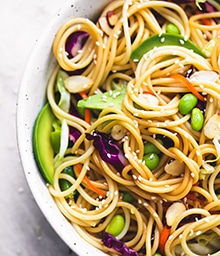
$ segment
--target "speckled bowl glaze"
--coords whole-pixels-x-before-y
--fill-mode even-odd
[[[87,256],[91,255],[100,256],[105,254],[84,241],[76,232],[69,222],[63,216],[57,207],[49,193],[44,181],[38,169],[33,155],[32,134],[34,123],[37,115],[45,102],[45,91],[48,79],[56,63],[51,50],[53,39],[57,31],[61,24],[71,17],[80,16],[95,19],[103,8],[111,0],[95,0],[91,1],[83,0],[68,0],[57,16],[46,29],[38,41],[30,57],[21,83],[18,97],[17,116],[17,126],[18,146],[21,160],[25,175],[30,188],[37,203],[48,221],[64,242],[77,254],[81,256]]]

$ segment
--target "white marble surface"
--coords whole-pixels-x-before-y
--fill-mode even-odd
[[[0,173],[0,212],[1,216],[0,221],[0,255],[9,256],[63,256],[74,255],[64,243],[57,235],[45,219],[35,202],[32,196],[24,175],[19,158],[16,140],[16,104],[20,81],[28,58],[33,48],[36,41],[39,37],[47,23],[56,16],[63,4],[63,0],[15,0],[0,0],[0,29],[1,33],[0,40],[0,140],[0,158],[1,162]]]

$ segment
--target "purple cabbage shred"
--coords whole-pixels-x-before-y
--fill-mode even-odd
[[[81,136],[81,132],[77,129],[75,127],[69,126],[69,140],[74,143],[75,143],[80,136]],[[76,117],[80,118],[80,116],[76,108],[72,103],[69,111],[69,115],[70,114]]]
[[[71,126],[69,126],[69,138],[71,142],[75,143],[80,136],[81,134],[81,132],[75,128]]]
[[[109,248],[112,248],[118,252],[121,253],[122,256],[138,256],[138,253],[134,250],[130,248],[127,247],[126,244],[121,241],[117,239],[113,236],[110,234],[106,232],[103,232],[102,240],[105,246]]]
[[[87,32],[81,31],[77,31],[72,34],[67,38],[65,46],[65,50],[68,54],[69,59],[70,58],[73,58],[82,47],[89,35]]]
[[[201,10],[204,12],[211,12],[215,11],[215,9],[213,5],[208,2],[202,2],[198,4],[201,6]],[[178,4],[185,4],[193,2],[195,2],[195,0],[174,0],[172,1]]]
[[[86,138],[89,140],[93,140],[93,144],[94,146],[98,151],[103,161],[109,163],[117,169],[117,171],[121,172],[124,167],[128,164],[128,162],[124,155],[124,153],[122,150],[113,139],[111,136],[105,133],[97,131],[94,131],[93,134],[86,134]]]

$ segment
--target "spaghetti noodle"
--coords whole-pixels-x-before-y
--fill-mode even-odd
[[[66,149],[64,157],[55,166],[54,183],[48,187],[51,194],[60,210],[72,224],[78,233],[89,243],[110,255],[121,254],[114,248],[110,248],[103,243],[102,234],[116,213],[124,217],[125,225],[116,238],[141,255],[152,255],[159,253],[166,255],[219,255],[220,249],[218,243],[210,244],[213,239],[219,240],[220,232],[220,173],[218,135],[215,141],[207,136],[204,131],[209,119],[220,112],[220,79],[209,79],[210,74],[219,72],[220,25],[218,23],[220,16],[220,5],[214,0],[207,1],[213,8],[214,12],[204,13],[193,3],[178,5],[170,1],[155,1],[120,0],[110,2],[103,11],[96,23],[85,18],[72,18],[60,27],[54,39],[53,52],[58,62],[58,66],[50,78],[47,89],[47,98],[53,112],[57,119],[66,121],[68,126],[80,132],[80,136]],[[80,116],[65,111],[58,106],[57,93],[55,86],[58,73],[60,69],[72,77],[80,75],[91,80],[93,85],[84,91],[88,97],[101,94],[104,103],[107,99],[104,92],[112,93],[115,89],[126,90],[120,109],[113,104],[98,110],[91,107],[88,113],[91,117],[91,123],[87,122]],[[150,49],[139,59],[131,59],[131,54],[146,40],[154,35],[159,35],[162,43],[167,24],[173,24],[185,41],[189,40],[197,47],[203,50],[203,55],[185,47],[181,40],[179,45],[166,44]],[[113,137],[115,127],[124,132],[121,138],[114,142],[123,153],[124,167],[120,170],[102,158],[100,150],[94,145],[95,137],[91,139],[89,135],[95,136],[94,131]],[[204,118],[204,124],[200,130],[194,130],[191,123],[192,111],[185,115],[179,112],[179,104],[183,95],[193,92],[181,81],[171,75],[178,74],[186,78],[196,92],[204,98],[205,102],[198,100],[198,106]],[[144,160],[146,143],[152,143],[159,151],[159,164],[152,170]],[[86,33],[86,37],[73,57],[66,50],[66,42],[71,35],[80,32]],[[167,224],[169,208],[176,202],[180,202],[186,209],[176,216],[174,210],[172,223],[168,228],[167,238],[162,237],[163,231]],[[77,106],[81,93],[70,93],[71,97],[70,107]],[[67,180],[71,185],[67,190],[61,191],[60,179]],[[74,169],[74,178],[63,172],[68,166]],[[132,201],[123,200],[124,194],[130,194]],[[170,163],[174,163],[174,170],[169,171]],[[205,71],[205,77],[200,78],[200,71]],[[68,198],[70,193],[74,193],[74,197]],[[199,75],[193,80],[195,74]]]

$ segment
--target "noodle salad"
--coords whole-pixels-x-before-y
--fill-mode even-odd
[[[153,256],[216,255],[220,254],[220,83],[219,75],[220,67],[220,3],[213,0],[201,1],[112,0],[102,11],[95,22],[83,17],[70,18],[58,30],[53,42],[53,51],[57,64],[49,80],[46,91],[47,102],[37,117],[33,133],[33,144],[36,161],[58,208],[69,221],[80,236],[95,247],[109,255],[135,256],[142,255]]]

